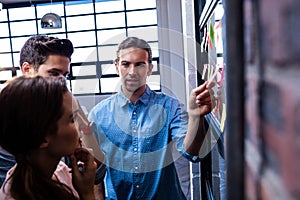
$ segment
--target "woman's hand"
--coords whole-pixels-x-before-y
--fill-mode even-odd
[[[95,199],[94,190],[94,182],[96,171],[97,165],[95,161],[94,162],[94,157],[90,154],[88,150],[83,148],[77,148],[74,153],[74,154],[70,156],[71,160],[72,174],[72,180],[74,188],[76,189],[80,197],[80,199],[84,200],[86,199],[91,200]]]

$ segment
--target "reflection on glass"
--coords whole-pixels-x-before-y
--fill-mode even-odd
[[[112,74],[116,74],[116,69],[114,64],[103,64],[101,65],[102,75]]]
[[[99,79],[81,79],[77,80],[73,80],[71,81],[72,87],[72,93],[75,94],[80,94],[95,93],[99,93]]]
[[[120,87],[121,82],[119,77],[115,77],[117,78],[101,78],[100,80],[101,88],[101,92],[104,93],[114,93],[118,91]]]
[[[81,66],[73,66],[72,69],[72,75],[75,76],[83,76],[96,75],[96,66],[94,65],[83,65]]]
[[[115,29],[111,30],[107,30],[99,31],[97,32],[98,42],[99,45],[110,44],[118,44],[123,40],[126,38],[126,33],[125,29]]]
[[[153,26],[149,27],[145,27],[131,28],[128,29],[128,36],[133,36],[141,38],[147,41],[157,41],[158,39],[158,35],[157,26]]]
[[[116,54],[117,46],[102,46],[98,48],[99,54],[99,60],[101,61],[105,61],[114,60],[116,56]]]
[[[88,48],[75,48],[74,52],[72,56],[72,63],[80,62],[84,62],[95,61],[97,60],[97,56],[96,47],[90,47]]]

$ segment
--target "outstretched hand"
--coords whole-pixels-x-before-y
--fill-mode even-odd
[[[194,117],[201,116],[201,117],[211,112],[211,111],[213,107],[213,93],[212,88],[214,85],[214,83],[210,82],[210,83],[206,81],[206,82],[194,89],[192,91],[190,95],[189,102],[189,115]]]

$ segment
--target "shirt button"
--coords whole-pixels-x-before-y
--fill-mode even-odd
[[[133,115],[136,115],[136,112],[134,110]]]
[[[134,134],[136,131],[137,130],[133,130]]]
[[[137,148],[134,148],[134,151],[137,151]]]
[[[136,184],[136,188],[139,188],[141,186],[137,185]]]
[[[135,170],[138,170],[138,166],[137,167],[136,165]]]

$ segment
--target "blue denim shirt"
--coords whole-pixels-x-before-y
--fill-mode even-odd
[[[9,169],[14,166],[16,162],[15,161],[14,156],[8,153],[1,148],[0,149],[0,188],[5,180],[6,176],[6,175]]]
[[[106,191],[109,199],[170,199],[174,200],[179,199],[185,199],[184,195],[181,190],[174,163],[172,152],[176,150],[188,159],[194,162],[200,161],[199,157],[192,156],[185,152],[183,148],[183,144],[187,128],[187,114],[183,109],[178,100],[164,94],[153,92],[148,86],[145,92],[134,105],[120,92],[102,101],[92,109],[89,115],[89,120],[95,123],[93,128],[100,146],[106,155],[107,172],[105,181]]]

